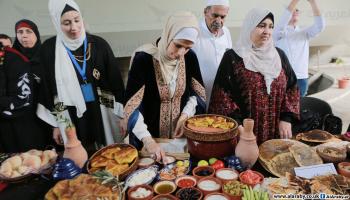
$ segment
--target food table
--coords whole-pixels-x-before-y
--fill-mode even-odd
[[[293,172],[294,167],[323,163],[318,154],[322,155],[331,152],[344,152],[343,150],[333,151],[337,147],[322,145],[318,148],[309,146],[296,140],[286,140],[276,139],[267,141],[260,146],[259,162],[255,163],[251,170],[244,171],[242,167],[237,163],[237,158],[229,154],[225,159],[220,158],[200,159],[193,157],[189,159],[172,159],[168,165],[156,163],[150,158],[144,159],[140,157],[133,146],[126,144],[114,144],[103,148],[94,154],[87,163],[87,172],[99,178],[97,180],[90,175],[81,175],[74,179],[61,181],[57,185],[55,181],[37,176],[19,183],[11,184],[0,193],[0,199],[43,199],[44,195],[48,199],[56,199],[68,190],[71,195],[76,195],[75,192],[84,190],[92,187],[90,195],[110,195],[105,198],[117,199],[121,194],[125,194],[127,199],[136,199],[133,195],[145,195],[151,192],[152,196],[164,196],[170,199],[176,199],[175,195],[186,199],[189,195],[193,198],[203,197],[212,195],[212,199],[218,198],[221,194],[221,199],[234,199],[230,191],[237,192],[237,187],[240,195],[233,195],[245,199],[254,199],[247,196],[253,194],[261,197],[255,199],[266,199],[267,192],[284,193],[290,191],[298,192],[307,191],[300,183],[306,183],[313,187],[317,187],[318,191],[333,192],[329,190],[322,190],[322,183],[335,180],[340,187],[332,188],[336,191],[343,192],[350,188],[350,182],[342,176],[335,176],[321,177],[310,180],[295,176],[290,173],[286,175],[287,185],[281,185],[278,178],[268,178],[274,176],[283,177],[285,172]],[[314,142],[313,134],[318,142],[326,144],[336,138],[332,136],[322,137],[328,141],[320,141],[320,136],[315,133],[306,133],[298,139]],[[335,144],[344,144],[338,139]],[[274,181],[268,185],[264,183],[268,181]],[[218,175],[221,169],[224,175]],[[120,185],[120,181],[125,181],[124,185]],[[94,172],[102,172],[99,176]],[[259,188],[252,190],[257,184]],[[129,189],[122,190],[126,185]],[[294,162],[284,162],[292,159]],[[239,174],[234,168],[243,173]],[[278,171],[279,167],[285,170]],[[116,187],[119,191],[116,196]],[[114,178],[119,176],[122,180]],[[228,178],[234,173],[233,178]],[[344,165],[345,169],[350,165]],[[287,186],[291,182],[293,186]],[[274,186],[271,190],[270,184]],[[344,145],[339,149],[344,149]],[[171,197],[168,193],[172,193]]]

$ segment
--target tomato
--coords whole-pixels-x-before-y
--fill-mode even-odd
[[[220,169],[225,167],[224,162],[220,160],[217,160],[214,162],[215,163],[211,165],[215,170]]]
[[[255,172],[251,170],[246,170],[246,171],[242,173],[241,178],[242,181],[248,184],[256,184],[262,181],[262,177],[258,174]]]

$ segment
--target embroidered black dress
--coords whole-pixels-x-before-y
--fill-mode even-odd
[[[215,80],[209,107],[209,113],[213,113],[225,115],[233,118],[240,123],[246,118],[251,118],[255,120],[254,128],[254,132],[257,136],[258,144],[270,139],[279,138],[279,120],[290,122],[299,118],[299,93],[296,85],[297,81],[296,77],[290,65],[288,60],[283,51],[277,48],[279,54],[282,62],[282,69],[280,75],[272,82],[270,96],[267,93],[264,77],[260,73],[247,70],[244,66],[243,59],[236,54],[232,49],[227,51],[224,55],[218,70]]]
[[[152,136],[153,137],[160,138],[158,137],[167,138],[171,137],[171,131],[175,128],[177,120],[180,115],[190,96],[196,96],[197,100],[196,112],[197,114],[205,112],[205,92],[197,58],[194,52],[191,50],[185,55],[184,60],[180,61],[175,92],[173,98],[170,99],[169,89],[163,80],[158,61],[149,54],[142,52],[136,53],[130,70],[126,91],[125,116],[128,122],[128,127],[127,129],[130,135],[130,143],[139,148],[141,147],[141,143],[132,132],[140,113],[144,116],[144,122]]]
[[[39,120],[35,115],[36,107],[33,103],[33,95],[32,91],[33,81],[31,74],[29,60],[24,56],[14,49],[6,47],[1,49],[0,50],[0,152],[21,152],[33,149],[44,149],[49,143],[49,141],[52,135],[44,132],[40,126]]]
[[[68,109],[70,117],[76,128],[78,137],[82,142],[83,146],[90,152],[92,152],[102,145],[106,145],[106,139],[105,134],[110,131],[103,126],[106,124],[113,124],[110,126],[117,126],[117,121],[107,117],[112,117],[104,110],[113,110],[115,107],[115,103],[118,102],[122,105],[122,100],[124,93],[124,84],[114,55],[108,43],[103,39],[97,36],[87,34],[87,41],[88,45],[87,50],[87,66],[86,70],[87,82],[92,84],[95,100],[91,102],[86,102],[86,110],[81,118],[77,118],[76,109],[72,106],[67,106],[66,109]],[[39,103],[50,111],[54,111],[54,100],[57,95],[57,89],[55,79],[55,49],[56,37],[53,37],[44,42],[41,48],[41,61],[43,73],[43,78]],[[72,53],[76,57],[79,64],[82,65],[83,59],[83,45]],[[77,70],[75,70],[80,84],[84,84],[82,78]],[[119,136],[113,135],[114,138]]]

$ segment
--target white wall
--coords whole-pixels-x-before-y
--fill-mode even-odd
[[[189,10],[195,13],[196,16],[201,17],[206,0],[98,0],[76,0],[82,10],[84,18],[90,32],[102,36],[111,44],[116,56],[129,56],[136,47],[146,42],[150,42],[158,36],[167,14],[177,10]],[[46,38],[51,35],[55,34],[48,12],[47,6],[48,0],[0,0],[0,32],[14,36],[14,26],[15,22],[23,18],[27,18],[36,22],[43,37]],[[349,46],[350,40],[350,0],[317,0],[323,13],[326,18],[327,26],[326,30],[310,43],[313,45],[323,45],[344,44]],[[237,37],[241,23],[245,15],[249,9],[257,6],[269,8],[275,15],[275,19],[277,20],[284,8],[289,2],[288,0],[239,0],[230,0],[231,6],[229,16],[226,23],[229,27],[234,41]],[[313,19],[311,9],[306,0],[301,0],[298,7],[302,11],[301,18],[301,25],[307,25],[312,23]]]

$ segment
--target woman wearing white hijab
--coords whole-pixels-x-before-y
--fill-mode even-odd
[[[141,140],[149,152],[155,154],[158,160],[164,158],[164,152],[160,147],[153,139],[153,137],[167,138],[180,137],[182,134],[182,124],[184,120],[193,115],[205,111],[205,92],[196,55],[191,49],[198,36],[198,24],[195,16],[188,12],[177,12],[169,17],[164,28],[160,39],[154,44],[146,44],[137,49],[131,61],[131,66],[126,90],[125,115],[125,121],[130,138],[130,143],[141,149]]]
[[[62,115],[76,127],[78,138],[82,141],[83,145],[87,150],[92,152],[102,145],[113,143],[115,138],[120,133],[116,133],[117,122],[115,116],[122,116],[123,107],[121,102],[124,94],[124,87],[118,66],[116,60],[110,47],[105,40],[97,36],[91,35],[86,33],[82,17],[78,5],[72,0],[49,0],[49,11],[58,36],[49,39],[42,45],[41,54],[41,62],[43,69],[44,78],[42,82],[40,103],[37,114],[45,121],[55,127],[59,127],[61,134],[65,129],[65,125],[61,120],[57,119],[57,114]],[[58,128],[54,129],[54,138],[57,143],[61,143]]]
[[[257,136],[258,145],[269,139],[278,138],[292,138],[291,125],[292,121],[299,118],[299,95],[296,83],[296,77],[283,51],[274,47],[272,36],[274,21],[273,15],[270,11],[265,9],[255,8],[248,13],[243,23],[238,41],[234,48],[225,53],[218,70],[215,80],[213,90],[213,94],[210,101],[209,112],[226,115],[236,119],[240,124],[244,118],[251,118],[255,120],[254,128],[254,132]]]

